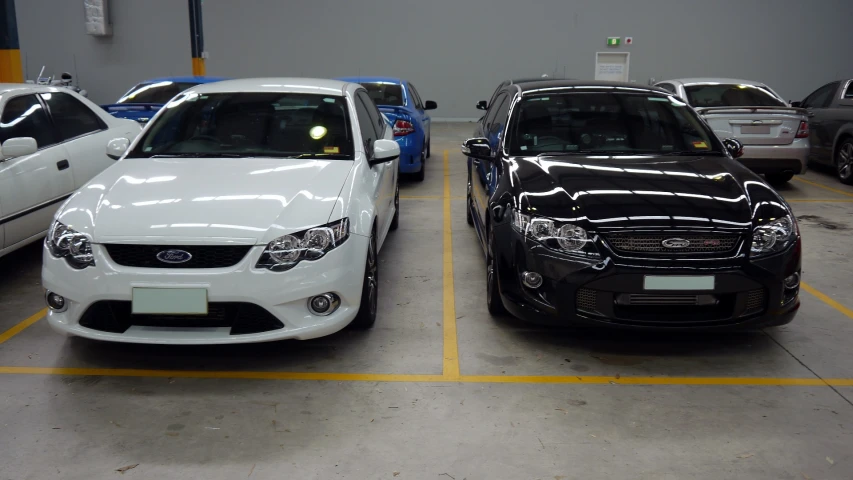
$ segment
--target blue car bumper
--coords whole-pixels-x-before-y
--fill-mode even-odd
[[[396,140],[400,147],[399,169],[400,173],[416,173],[420,171],[422,167],[423,136],[413,133],[402,137],[397,137]]]

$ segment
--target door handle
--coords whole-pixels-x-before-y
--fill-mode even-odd
[[[67,169],[70,165],[68,160],[62,160],[57,162],[57,169],[61,171]]]

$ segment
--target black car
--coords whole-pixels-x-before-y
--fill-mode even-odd
[[[474,226],[487,258],[487,306],[493,315],[506,311],[534,323],[561,325],[600,325],[649,328],[718,329],[756,328],[790,323],[800,305],[801,240],[796,221],[786,201],[759,177],[733,159],[743,152],[737,140],[720,141],[688,105],[664,90],[629,83],[546,81],[503,86],[472,137],[461,148],[468,157],[468,223]]]
[[[801,102],[792,102],[792,106],[804,108],[808,110],[810,133],[810,161],[835,167],[838,178],[842,183],[853,184],[853,79],[832,82],[821,87],[812,93]]]

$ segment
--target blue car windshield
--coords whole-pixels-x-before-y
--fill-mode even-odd
[[[268,92],[235,92],[202,94],[191,92],[177,97],[165,106],[145,132],[128,158],[171,157],[262,157],[352,159],[354,149],[346,101],[343,96]]]
[[[401,106],[405,106],[402,85],[385,82],[374,82],[372,83],[361,83],[367,91],[369,97],[373,100],[376,105]]]
[[[198,85],[198,83],[188,82],[178,82],[165,81],[153,83],[140,83],[133,88],[116,102],[120,104],[125,103],[145,103],[164,104],[183,91],[194,86]]]

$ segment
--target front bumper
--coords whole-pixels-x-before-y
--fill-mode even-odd
[[[419,135],[417,131],[405,136],[395,138],[400,148],[399,169],[400,173],[406,174],[419,172],[423,167],[422,157],[423,147],[423,135]]]
[[[743,156],[737,159],[749,169],[759,174],[788,172],[796,174],[802,174],[806,172],[810,148],[808,139],[804,138],[795,140],[789,145],[744,145]]]
[[[137,268],[118,265],[110,258],[103,245],[93,245],[96,266],[78,270],[71,268],[64,259],[53,257],[45,246],[42,282],[45,289],[65,297],[67,308],[61,312],[50,310],[48,314],[49,325],[63,334],[117,342],[164,344],[213,344],[261,342],[285,339],[310,339],[335,333],[351,322],[359,309],[368,238],[351,234],[345,242],[317,261],[303,261],[289,271],[277,272],[253,268],[265,246],[253,246],[244,258],[233,267],[201,269],[173,269]],[[155,325],[132,325],[123,332],[92,328],[81,325],[81,319],[88,321],[99,315],[125,313],[134,287],[179,288],[207,288],[209,306],[248,305],[244,312],[251,322],[254,317],[268,317],[281,327],[255,333],[235,334],[226,326],[173,327],[168,325],[169,317]],[[331,291],[341,298],[341,306],[329,316],[316,316],[307,309],[308,298]]]
[[[755,262],[742,259],[707,261],[700,265],[688,267],[671,261],[624,259],[612,255],[602,260],[581,260],[555,252],[540,245],[529,245],[513,231],[496,232],[496,236],[507,235],[512,239],[497,251],[499,288],[504,306],[513,315],[528,322],[556,326],[595,326],[642,329],[685,330],[748,330],[785,324],[792,321],[799,307],[798,289],[785,289],[782,282],[786,275],[800,272],[800,243],[796,242],[786,251]],[[646,291],[643,280],[645,275],[714,275],[716,280],[713,291]],[[543,276],[543,285],[536,289],[525,287],[520,280],[523,271],[534,271]],[[717,304],[678,305],[674,303],[697,294],[712,298]],[[638,300],[635,305],[628,302],[635,296]],[[651,294],[664,298],[650,299]],[[505,225],[501,229],[511,229]]]

